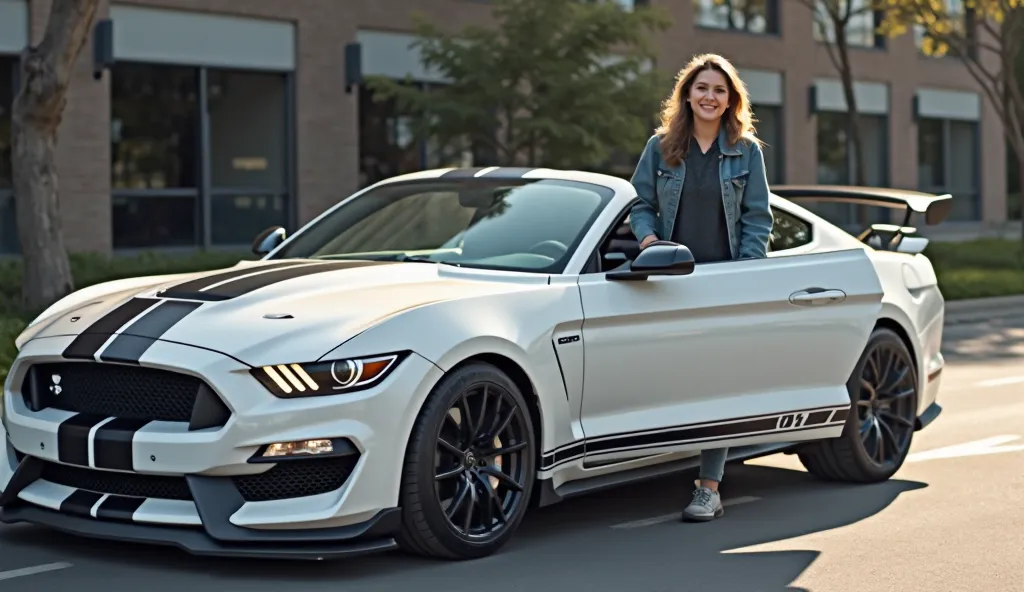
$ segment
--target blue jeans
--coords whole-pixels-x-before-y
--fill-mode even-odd
[[[700,456],[700,467],[699,478],[703,480],[708,480],[717,482],[721,482],[724,474],[728,448],[712,449],[702,450]]]

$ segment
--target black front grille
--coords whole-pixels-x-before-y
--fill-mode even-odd
[[[261,474],[233,477],[235,485],[244,499],[251,502],[276,500],[316,495],[334,491],[342,487],[350,475],[358,460],[358,454],[333,458],[291,460],[279,463],[269,470]]]
[[[184,477],[161,476],[114,472],[75,467],[48,462],[44,462],[41,479],[57,484],[98,493],[134,497],[192,501],[191,492]]]
[[[153,368],[90,362],[72,362],[68,363],[46,363],[33,366],[26,378],[22,391],[28,406],[35,410],[54,408],[68,411],[122,418],[163,421],[189,422],[203,381],[193,376]],[[60,390],[59,395],[53,392],[58,385]]]

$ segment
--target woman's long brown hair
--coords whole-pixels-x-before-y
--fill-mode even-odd
[[[701,72],[711,69],[719,72],[725,77],[729,91],[729,106],[721,117],[730,144],[735,144],[744,138],[761,146],[761,142],[756,136],[753,115],[751,111],[748,92],[736,70],[728,60],[716,54],[703,54],[695,57],[678,73],[672,93],[663,103],[660,127],[656,130],[665,162],[671,166],[678,166],[686,156],[693,132],[693,113],[687,99],[695,78]]]

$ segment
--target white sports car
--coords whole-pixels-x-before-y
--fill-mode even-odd
[[[728,446],[733,460],[781,451],[796,452],[809,471],[825,479],[867,483],[887,479],[901,466],[915,433],[937,417],[944,302],[923,245],[907,225],[875,225],[857,239],[794,202],[825,200],[901,208],[936,224],[948,213],[951,197],[883,190],[825,187],[779,187],[771,199],[776,222],[770,258],[695,265],[686,246],[661,243],[640,252],[626,220],[636,191],[623,179],[592,173],[494,167],[427,171],[386,180],[343,200],[288,238],[280,227],[263,232],[253,246],[264,258],[214,272],[118,280],[78,290],[43,312],[17,340],[20,352],[4,385],[3,420],[6,454],[0,464],[0,520],[26,522],[85,536],[178,546],[196,554],[327,558],[394,548],[453,559],[485,556],[509,542],[531,504],[546,505],[590,491],[694,467],[700,448]]]

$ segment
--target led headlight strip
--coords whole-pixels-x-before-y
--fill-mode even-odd
[[[291,398],[345,393],[369,388],[384,379],[398,364],[404,357],[405,353],[393,353],[379,356],[307,363],[291,363],[265,366],[252,369],[251,374],[273,394],[283,398]]]

